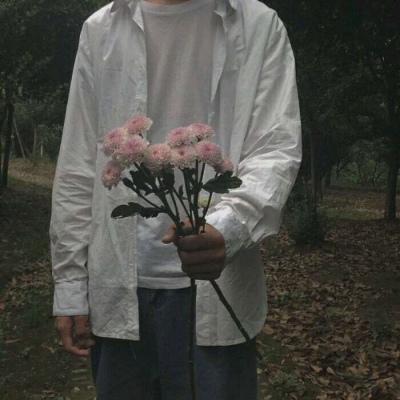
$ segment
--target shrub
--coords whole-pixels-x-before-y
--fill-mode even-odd
[[[317,205],[306,199],[295,195],[289,203],[287,211],[286,225],[288,232],[290,238],[294,240],[296,244],[318,244],[323,242],[325,238],[328,226],[326,217],[319,210]]]

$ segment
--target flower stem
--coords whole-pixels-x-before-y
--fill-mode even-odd
[[[213,287],[218,295],[220,300],[223,304],[229,313],[231,317],[242,334],[245,339],[247,343],[251,343],[251,339],[247,332],[244,328],[240,321],[237,317],[234,311],[229,303],[226,299],[221,290],[218,284],[213,280],[209,281]],[[258,359],[262,361],[263,357],[260,352],[256,349],[255,351]]]
[[[139,189],[134,189],[134,191],[138,196],[149,204],[153,207],[159,210],[162,210],[161,207],[160,207],[156,204],[147,199],[146,197],[141,194]]]
[[[213,192],[210,192],[207,204],[203,211],[203,224],[202,231],[205,232],[205,229],[206,221],[205,217],[209,209],[211,202],[213,194]],[[218,175],[218,174],[217,172],[215,175],[215,179]]]
[[[193,231],[194,231],[194,222],[190,212],[189,211],[186,206],[183,199],[181,197],[177,191],[175,187],[174,186],[173,190],[176,196],[180,202],[184,209],[187,216],[189,220]]]
[[[200,188],[199,179],[199,162],[200,161],[196,160],[195,166],[195,180],[193,185],[194,189],[193,209],[195,220],[195,232],[193,233],[199,233],[200,227],[201,226],[199,218],[198,205],[199,191],[200,193],[199,186]]]
[[[196,400],[196,386],[195,382],[194,359],[194,353],[195,331],[195,320],[196,298],[196,287],[195,280],[191,278],[190,300],[189,325],[189,334],[188,353],[189,367],[190,385],[191,391],[192,397],[191,395],[192,400]]]
[[[184,181],[186,193],[186,195],[188,202],[189,210],[190,214],[188,214],[189,218],[192,222],[192,226],[194,225],[195,227],[196,223],[196,222],[194,218],[194,213],[190,190],[189,182],[190,178],[186,172],[185,169],[181,169],[182,173],[184,177]],[[193,222],[194,220],[194,224]]]

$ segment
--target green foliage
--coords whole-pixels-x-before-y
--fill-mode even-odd
[[[221,173],[217,173],[216,177],[203,184],[203,180],[206,164],[196,160],[194,168],[172,168],[168,165],[157,174],[152,173],[143,162],[137,162],[132,165],[133,170],[128,171],[132,179],[126,177],[122,179],[122,183],[136,194],[137,198],[146,203],[147,207],[134,202],[117,206],[111,213],[111,218],[120,219],[138,215],[145,218],[152,218],[164,213],[168,215],[176,227],[178,234],[184,235],[185,218],[190,223],[192,232],[199,232],[204,229],[206,221],[205,217],[208,211],[213,193],[228,193],[230,189],[238,188],[242,182],[239,178],[232,176],[234,172],[228,171]],[[175,185],[175,172],[182,173],[185,183],[176,190]],[[204,205],[199,204],[200,193],[203,189],[209,192],[208,199]],[[198,211],[203,208],[202,216]],[[180,215],[184,209],[185,216]],[[154,195],[150,201],[149,195]]]
[[[326,217],[319,211],[318,206],[304,197],[293,195],[289,201],[287,209],[287,215],[285,219],[286,223],[285,222],[290,238],[294,240],[296,244],[319,244],[324,241],[327,231],[328,226]]]
[[[358,142],[349,149],[350,162],[343,170],[340,177],[340,182],[352,185],[359,185],[377,188],[384,187],[386,182],[387,170],[387,165],[385,161],[386,147],[382,139],[378,140],[370,141],[362,140]]]
[[[59,151],[61,141],[62,131],[62,125],[55,125],[47,126],[42,124],[38,126],[38,133],[44,150],[44,154],[48,156],[52,161],[56,161]]]
[[[150,218],[157,217],[160,213],[165,212],[163,207],[156,208],[154,207],[143,207],[137,203],[131,202],[126,205],[122,205],[115,208],[112,212],[111,217],[115,219],[119,219],[133,216],[138,215],[145,218]]]
[[[29,0],[1,0],[0,5],[0,24],[2,28],[2,34],[0,38],[0,89],[7,91],[6,96],[9,100],[18,94],[42,98],[53,89],[69,81],[77,47],[81,27],[84,20],[104,2],[97,0],[88,0],[84,1],[74,0],[65,1],[57,0],[41,0],[33,3]]]
[[[22,141],[25,152],[29,155],[33,155],[34,148],[34,135],[35,129],[37,136],[37,146],[36,150],[37,154],[42,145],[44,154],[54,161],[58,155],[62,132],[62,126],[65,110],[64,89],[59,88],[59,90],[40,101],[33,99],[26,99],[18,98],[15,107],[15,119],[18,131]],[[16,136],[14,134],[14,152],[17,157],[22,155]]]
[[[356,1],[340,0],[329,2],[322,2],[318,0],[263,0],[267,5],[277,10],[279,15],[287,26],[296,57],[304,139],[304,155],[302,169],[302,174],[308,181],[312,175],[317,177],[316,182],[335,166],[340,169],[348,163],[349,150],[355,143],[365,140],[371,141],[380,139],[385,146],[388,155],[385,160],[389,166],[389,170],[394,178],[387,180],[387,200],[386,205],[391,204],[391,217],[396,215],[395,188],[400,156],[400,60],[399,9],[398,2],[392,0],[372,1]],[[311,153],[316,157],[316,167],[311,175]],[[369,169],[377,165],[364,165]],[[380,149],[376,148],[375,154],[379,154]],[[366,175],[371,177],[371,172],[367,171]]]
[[[204,184],[203,189],[209,192],[222,193],[228,193],[230,189],[235,189],[241,186],[242,182],[238,177],[233,177],[233,172],[225,172],[217,177],[209,180],[208,182]]]

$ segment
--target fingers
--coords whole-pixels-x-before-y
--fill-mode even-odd
[[[182,265],[182,269],[190,278],[198,280],[214,280],[218,279],[221,275],[222,269],[220,264],[214,264],[210,263],[208,264]]]
[[[178,247],[180,250],[189,251],[197,251],[215,248],[221,247],[225,247],[224,237],[218,230],[207,224],[205,232],[197,235],[192,235],[186,236],[179,238]]]
[[[178,247],[178,254],[182,263],[182,269],[190,278],[198,280],[214,280],[220,277],[225,262],[226,254],[225,241],[223,235],[216,229],[210,225],[206,225],[206,232],[190,236],[191,228],[190,224],[186,222],[183,226],[184,232],[188,232],[188,236],[180,237],[175,226],[171,225],[168,230],[166,235],[162,238],[162,242],[166,244],[173,243]]]
[[[94,341],[91,336],[91,333],[89,319],[87,316],[77,316],[73,317],[74,321],[75,331],[75,347],[81,350],[87,350],[94,345]]]
[[[195,251],[188,251],[178,250],[178,254],[181,261],[183,265],[188,265],[205,264],[209,263],[214,264],[224,264],[226,255],[226,251],[224,247],[217,247],[217,248]]]
[[[164,244],[168,244],[173,243],[176,245],[180,237],[177,230],[176,226],[172,223],[169,227],[167,232],[162,239],[161,239]],[[185,235],[190,235],[192,232],[192,226],[191,226],[189,221],[187,220],[186,219],[182,225],[182,230]]]
[[[94,343],[93,339],[91,339],[90,328],[88,322],[89,321],[87,316],[76,316],[72,317],[68,316],[56,317],[55,325],[60,337],[64,350],[78,356],[89,356],[89,349]]]
[[[162,239],[162,241],[165,245],[166,244],[176,243],[178,239],[178,234],[177,236],[176,228],[174,225],[170,225],[167,232]]]

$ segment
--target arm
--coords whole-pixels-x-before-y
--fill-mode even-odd
[[[96,151],[96,106],[94,90],[92,67],[89,48],[87,26],[83,26],[72,79],[61,146],[53,191],[52,206],[52,214],[50,230],[53,276],[55,287],[53,312],[55,316],[68,316],[68,319],[57,318],[56,325],[59,329],[65,347],[69,340],[67,332],[71,335],[74,330],[79,336],[83,330],[87,331],[79,316],[87,316],[89,312],[87,297],[87,270],[86,266],[91,224],[91,213],[93,188],[95,173]]]
[[[219,276],[225,264],[231,262],[239,252],[247,249],[259,243],[266,237],[278,232],[281,221],[283,207],[294,184],[301,161],[301,133],[294,58],[288,37],[282,22],[278,20],[277,28],[265,48],[264,60],[260,73],[248,131],[244,141],[237,175],[242,179],[243,183],[241,187],[223,196],[215,211],[206,218],[210,228],[202,235],[209,238],[186,237],[179,239],[179,254],[185,271],[192,270],[188,275],[196,279],[202,279],[201,271],[214,278]],[[171,228],[163,242],[168,243],[177,240],[173,236]]]
[[[278,232],[281,222],[283,207],[294,184],[301,161],[301,126],[297,90],[294,58],[286,30],[279,19],[278,26],[268,42],[265,52],[263,65],[259,75],[258,84],[248,131],[243,146],[237,174],[244,182],[241,187],[223,196],[215,211],[207,217],[207,222],[221,232],[225,240],[226,248],[226,258],[229,263],[239,251],[245,250],[259,243],[268,236]]]

